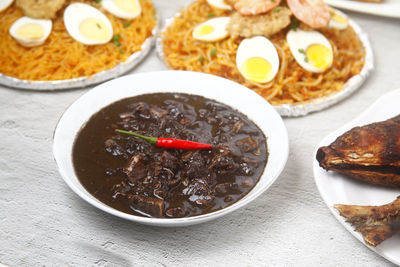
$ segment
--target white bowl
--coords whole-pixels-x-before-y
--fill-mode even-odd
[[[249,203],[271,186],[283,169],[287,160],[289,149],[287,130],[280,116],[271,105],[256,93],[239,84],[223,78],[207,74],[184,71],[161,71],[136,74],[122,77],[109,81],[94,88],[74,102],[64,113],[55,129],[53,145],[53,153],[61,175],[71,189],[86,201],[104,211],[122,218],[144,224],[160,226],[184,226],[208,221],[229,213]],[[168,219],[170,218],[151,218],[136,216],[119,211],[101,202],[89,193],[81,184],[75,173],[72,160],[72,151],[75,138],[81,128],[90,118],[94,114],[104,107],[121,99],[143,94],[165,92],[187,93],[206,97],[228,105],[247,115],[249,119],[256,123],[267,137],[269,156],[265,170],[254,188],[244,197],[226,208],[207,214],[191,217]]]

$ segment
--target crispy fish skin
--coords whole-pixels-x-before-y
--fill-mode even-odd
[[[368,206],[346,205],[337,204],[333,207],[339,211],[340,215],[345,218],[351,225],[355,227],[355,231],[360,232],[367,244],[374,247],[380,244],[387,239],[400,232],[400,196],[398,196],[396,200],[388,204],[380,206]]]
[[[235,38],[239,36],[247,38],[254,36],[262,35],[268,37],[280,31],[288,26],[291,22],[290,18],[292,14],[289,8],[284,7],[280,7],[275,11],[271,11],[266,14],[257,15],[251,16],[245,16],[237,12],[232,15],[229,23],[227,26],[227,30],[232,37]]]
[[[318,149],[316,157],[321,167],[327,170],[333,170],[351,177],[368,183],[387,186],[396,187],[400,187],[400,114],[394,118],[360,127],[356,127],[340,136],[330,145]]]

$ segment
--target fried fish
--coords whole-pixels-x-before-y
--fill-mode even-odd
[[[351,177],[368,183],[393,187],[400,187],[400,115],[384,121],[375,123],[360,127],[355,127],[337,138],[332,144],[318,149],[316,157],[321,167],[327,170],[333,170]]]
[[[371,246],[375,247],[387,239],[400,232],[400,195],[396,200],[388,204],[380,206],[367,206],[345,205],[338,204],[333,207],[338,210],[341,216],[345,217],[347,222],[351,223],[351,225],[355,227],[355,230],[361,233],[366,243]]]

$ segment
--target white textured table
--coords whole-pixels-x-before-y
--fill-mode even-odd
[[[367,248],[352,236],[331,214],[318,193],[312,174],[312,158],[315,147],[324,136],[342,125],[364,110],[379,96],[389,91],[400,87],[400,20],[390,19],[353,13],[348,14],[369,34],[375,53],[376,69],[359,91],[344,101],[324,111],[299,118],[284,119],[289,133],[291,151],[285,170],[272,187],[260,197],[245,208],[212,222],[185,228],[167,229],[143,226],[111,216],[87,204],[68,188],[58,173],[52,154],[52,135],[57,121],[67,107],[88,89],[57,92],[33,92],[0,87],[0,263],[11,266],[115,266],[144,265],[148,266],[205,265],[225,265],[248,266],[264,265],[307,266],[312,265],[335,266],[382,266],[391,264]],[[154,0],[163,19],[170,16],[188,1],[176,1]],[[166,69],[153,52],[134,72],[139,72]]]

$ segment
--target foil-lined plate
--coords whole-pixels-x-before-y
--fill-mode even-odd
[[[371,44],[366,33],[353,20],[349,19],[349,24],[354,30],[364,47],[365,51],[365,63],[360,73],[350,78],[343,86],[342,90],[327,96],[296,104],[291,104],[273,105],[281,116],[291,117],[295,117],[307,115],[309,113],[319,111],[325,109],[342,100],[348,97],[359,88],[369,75],[374,68],[373,53]],[[156,39],[156,49],[158,57],[162,60],[167,67],[168,67],[163,49],[163,39],[162,35],[168,27],[172,24],[175,19],[180,16],[180,11],[173,16],[172,18],[166,19],[159,35]],[[340,11],[335,9],[334,10],[343,16],[349,17]]]
[[[38,81],[24,80],[9,76],[0,73],[0,84],[14,88],[31,90],[42,91],[47,91],[62,90],[76,88],[81,88],[100,83],[117,77],[131,70],[147,56],[154,44],[160,29],[160,18],[156,10],[156,24],[152,31],[152,35],[145,40],[141,46],[141,50],[138,51],[129,56],[127,60],[118,64],[114,67],[89,76],[75,78],[62,80],[46,81]]]

